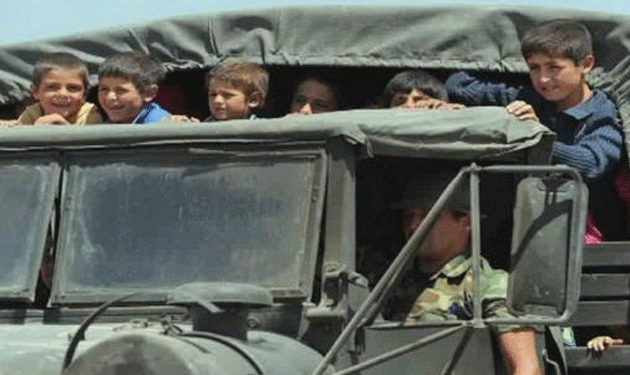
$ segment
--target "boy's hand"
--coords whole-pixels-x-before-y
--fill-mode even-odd
[[[596,354],[600,354],[605,351],[608,347],[616,345],[623,345],[623,339],[614,339],[608,336],[599,336],[590,340],[587,344],[588,349]]]
[[[0,120],[0,127],[10,127],[18,125],[20,125],[18,121],[19,120]]]
[[[165,122],[186,123],[198,123],[201,121],[200,120],[194,117],[189,117],[185,115],[172,115],[166,119],[165,118]]]
[[[70,124],[64,117],[58,114],[54,113],[54,114],[45,115],[38,118],[34,123],[36,125],[61,125]]]
[[[525,102],[520,100],[512,102],[506,106],[507,112],[515,116],[520,120],[530,120],[539,121],[537,115],[532,106]]]
[[[426,108],[432,109],[451,110],[464,108],[465,107],[463,104],[453,103],[448,103],[440,100],[436,100],[431,102],[429,106]]]
[[[416,108],[431,109],[437,109],[448,110],[464,108],[465,106],[461,104],[453,103],[448,103],[444,101],[437,99],[428,99],[420,102]]]
[[[439,99],[431,98],[420,100],[410,105],[405,104],[405,105],[396,106],[393,108],[414,109],[430,109],[451,110],[465,108],[465,105],[456,103],[450,103],[443,101]]]

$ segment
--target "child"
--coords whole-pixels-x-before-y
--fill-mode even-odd
[[[511,87],[503,83],[482,82],[464,72],[455,73],[446,82],[447,93],[451,100],[470,105],[507,105],[508,112],[523,120],[536,119],[557,133],[553,147],[552,162],[569,165],[579,170],[589,186],[590,207],[597,226],[606,240],[619,240],[627,236],[623,218],[626,214],[622,211],[623,205],[619,202],[611,202],[619,198],[614,192],[614,169],[621,157],[623,148],[623,136],[617,109],[615,105],[604,92],[591,88],[587,82],[587,76],[594,66],[591,37],[587,28],[582,24],[570,21],[556,20],[537,25],[526,32],[521,41],[521,50],[529,67],[532,86]],[[610,212],[617,207],[619,212]]]
[[[24,110],[17,120],[4,123],[8,125],[59,124],[72,124],[81,125],[102,123],[103,120],[98,109],[94,104],[86,102],[88,87],[88,70],[85,64],[74,56],[66,53],[55,53],[46,56],[37,61],[34,68],[33,81],[31,87],[31,94],[36,103],[29,106]]]
[[[408,70],[397,74],[389,81],[384,90],[381,101],[382,108],[414,108],[437,109],[455,109],[464,107],[460,104],[452,104],[448,103],[448,97],[443,83],[427,72],[422,70]]]
[[[153,102],[158,90],[159,84],[165,75],[163,68],[157,61],[145,54],[138,52],[129,52],[115,55],[107,59],[100,65],[98,75],[99,82],[98,101],[112,123],[146,124],[169,119],[171,114]]]
[[[256,64],[234,60],[228,60],[212,68],[208,75],[208,100],[211,116],[207,118],[205,122],[253,118],[260,112],[263,107],[268,90],[269,80],[269,75],[263,68]]]
[[[322,76],[314,73],[309,73],[299,80],[292,98],[290,109],[290,114],[312,114],[335,111],[342,108],[340,91],[333,83]]]

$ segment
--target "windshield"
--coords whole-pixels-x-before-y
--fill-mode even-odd
[[[74,294],[79,302],[99,294],[111,295],[113,290],[138,289],[157,290],[171,288],[188,282],[203,281],[247,282],[281,290],[294,290],[308,296],[313,278],[316,244],[312,234],[316,217],[320,217],[323,174],[323,153],[317,150],[294,152],[246,153],[183,152],[173,151],[123,153],[106,159],[86,153],[74,154],[78,163],[70,166],[68,187],[65,192],[67,216],[62,220],[60,256],[60,271],[55,276],[55,281],[65,301],[71,301]]]
[[[39,266],[43,255],[44,244],[54,202],[54,194],[58,182],[59,170],[56,164],[46,161],[30,159],[1,158],[0,166],[0,260],[0,298],[18,298],[33,301]]]

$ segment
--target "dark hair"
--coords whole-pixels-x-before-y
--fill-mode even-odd
[[[128,52],[114,55],[105,60],[99,67],[98,75],[99,79],[105,77],[120,77],[128,79],[132,82],[140,92],[146,91],[150,86],[159,84],[165,78],[165,72],[163,67],[157,60],[146,54],[139,52]]]
[[[347,108],[347,104],[338,84],[339,78],[332,72],[327,73],[316,69],[311,69],[302,74],[298,80],[293,90],[293,94],[291,98],[292,102],[298,88],[304,83],[308,81],[314,81],[320,84],[327,86],[331,91],[333,93],[336,104],[335,110],[342,110]]]
[[[576,65],[586,57],[593,54],[592,45],[592,38],[590,33],[586,26],[578,22],[566,20],[554,20],[541,23],[529,29],[522,38],[521,43],[521,51],[526,60],[533,54],[538,53],[561,56],[573,60]]]
[[[388,107],[395,94],[400,93],[408,93],[415,89],[429,96],[447,102],[448,98],[444,84],[434,76],[423,70],[409,70],[396,74],[387,84],[383,92],[381,105],[386,108]]]
[[[86,94],[89,87],[88,74],[87,66],[75,56],[67,53],[52,53],[41,58],[35,63],[32,84],[36,87],[38,87],[46,74],[52,70],[65,70],[76,71],[83,81],[84,87]]]
[[[227,84],[243,92],[247,99],[251,99],[252,95],[256,92],[260,93],[261,97],[261,103],[259,107],[263,107],[268,92],[269,82],[269,75],[267,71],[258,64],[239,60],[240,59],[229,59],[210,69],[206,81],[209,86],[212,81]]]

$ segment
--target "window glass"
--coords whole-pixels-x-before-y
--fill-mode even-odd
[[[303,287],[305,265],[315,261],[308,250],[312,245],[307,242],[322,171],[321,155],[317,152],[296,154],[244,155],[228,157],[182,157],[175,161],[162,157],[155,159],[145,155],[125,161],[91,162],[73,166],[67,195],[69,212],[64,228],[63,266],[64,293],[83,292],[97,288],[164,289],[190,282],[203,281],[245,282],[280,289],[298,289]]]
[[[58,176],[58,168],[52,164],[24,161],[0,160],[0,260],[0,295],[10,297],[28,296],[33,297],[37,274],[43,251],[44,243],[54,199],[54,189]]]

